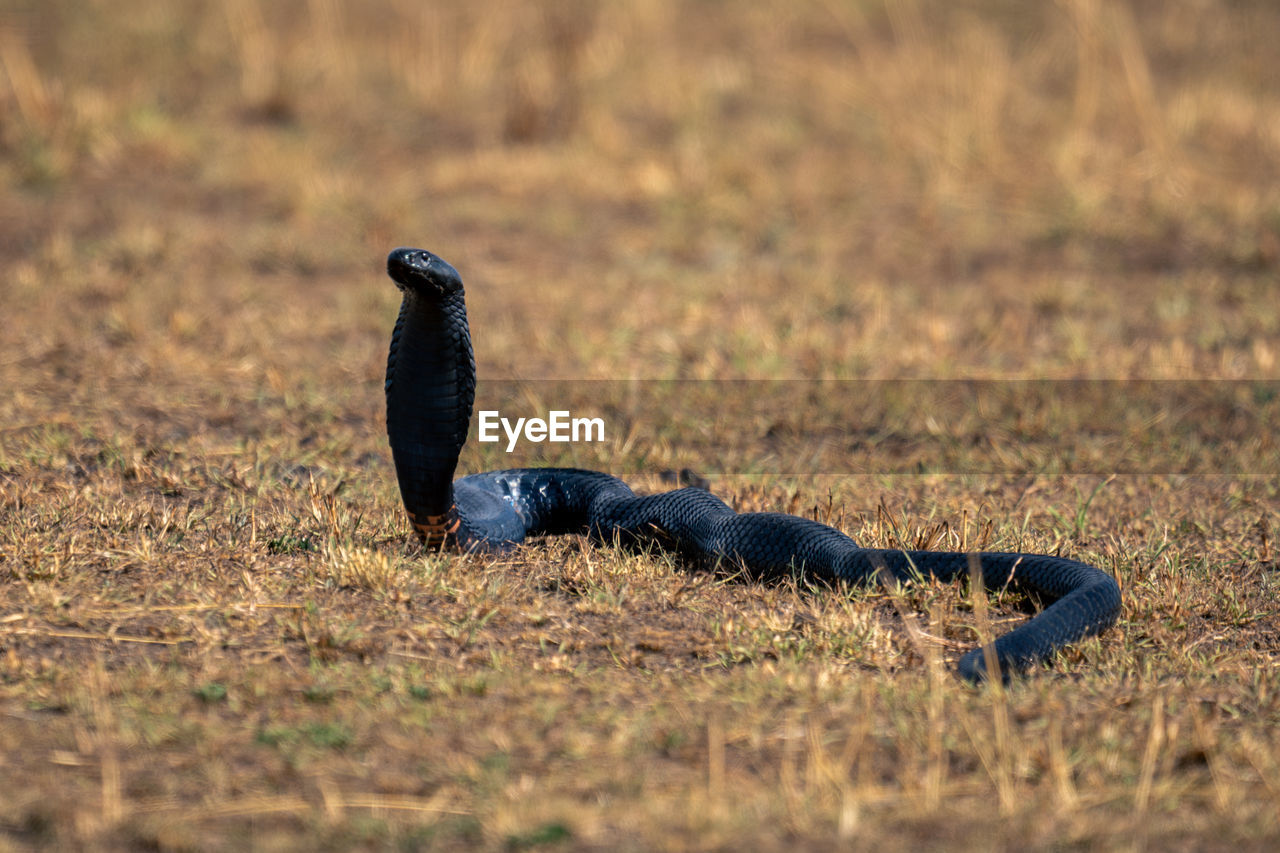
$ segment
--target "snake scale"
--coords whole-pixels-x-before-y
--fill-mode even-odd
[[[388,434],[402,498],[414,530],[429,547],[464,551],[505,551],[531,536],[584,533],[601,542],[653,540],[699,560],[729,562],[753,577],[765,578],[799,574],[812,579],[869,583],[883,572],[903,583],[922,577],[948,581],[969,575],[969,553],[863,548],[839,530],[812,520],[780,513],[738,513],[705,489],[689,488],[639,497],[621,480],[600,472],[556,467],[490,471],[453,479],[459,456],[467,437],[475,393],[475,365],[461,279],[454,267],[426,250],[401,248],[389,254],[386,270],[404,295],[390,344],[385,384]],[[1091,565],[1059,557],[1024,553],[986,552],[977,555],[985,588],[998,589],[1008,585],[1036,593],[1052,603],[1028,621],[994,641],[994,654],[1005,677],[1044,662],[1065,645],[1105,630],[1115,622],[1121,606],[1120,588],[1112,577]],[[959,675],[974,682],[987,678],[986,658],[981,647],[966,652],[956,665]]]

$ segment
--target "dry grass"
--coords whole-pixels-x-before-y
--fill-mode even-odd
[[[1280,699],[1275,532],[1280,516],[1275,446],[1280,230],[1280,17],[1268,3],[839,3],[456,4],[285,2],[75,3],[52,0],[0,9],[0,650],[0,838],[14,847],[305,848],[393,847],[828,848],[855,841],[867,847],[1273,849],[1280,834]],[[740,509],[780,509],[829,520],[869,545],[1054,550],[1098,563],[1121,580],[1126,604],[1120,627],[1007,690],[970,690],[942,669],[977,638],[984,603],[959,587],[841,590],[756,585],[567,538],[491,561],[421,553],[408,539],[382,430],[380,376],[397,294],[379,269],[387,249],[417,243],[449,257],[468,281],[483,394],[607,408],[619,427],[608,446],[569,454],[659,490],[663,472],[691,466]],[[1162,409],[1147,385],[1132,409],[1080,404],[1023,418],[1004,398],[917,422],[899,422],[917,378],[1244,380]],[[718,379],[791,381],[775,410]],[[989,600],[991,628],[1002,632],[1035,604],[1002,594]],[[471,445],[466,470],[506,464],[503,453]],[[1140,461],[1109,468],[1116,441]],[[520,386],[499,379],[610,379]]]

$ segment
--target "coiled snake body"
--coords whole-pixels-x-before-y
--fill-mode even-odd
[[[968,575],[970,554],[862,548],[840,531],[812,520],[779,513],[737,513],[706,490],[691,487],[651,496],[637,496],[622,480],[599,472],[556,468],[493,471],[452,479],[467,434],[475,393],[475,367],[461,279],[452,266],[433,254],[419,249],[397,249],[388,256],[387,271],[404,295],[390,345],[386,378],[387,428],[402,497],[414,530],[429,546],[494,551],[507,550],[529,536],[580,532],[602,542],[658,537],[683,552],[706,560],[729,560],[757,578],[801,572],[808,577],[866,583],[882,571],[903,582],[922,576],[948,580]],[[994,642],[994,653],[1003,673],[1022,671],[1046,659],[1063,646],[1112,626],[1120,609],[1120,590],[1114,579],[1098,569],[1076,561],[1045,555],[994,552],[978,554],[985,586],[990,589],[1012,585],[1054,600],[1044,611]],[[959,659],[958,673],[975,682],[986,677],[984,650],[975,647]]]

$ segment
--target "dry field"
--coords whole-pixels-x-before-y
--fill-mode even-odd
[[[232,0],[0,0],[0,849],[775,849],[876,848],[1262,850],[1280,846],[1280,629],[1276,541],[1280,528],[1280,297],[1280,11],[1268,0],[886,3],[857,0],[517,4]],[[962,685],[948,667],[978,637],[986,607],[997,632],[1026,617],[1037,602],[940,585],[868,590],[758,584],[563,537],[494,560],[425,553],[408,536],[383,431],[381,373],[399,295],[381,270],[387,250],[417,244],[449,258],[467,280],[483,401],[566,407],[612,419],[607,445],[560,450],[553,458],[607,468],[652,491],[690,467],[738,509],[779,509],[831,521],[865,544],[1058,551],[1112,571],[1126,596],[1120,625],[1005,690]],[[997,397],[1028,379],[1054,381],[1044,406],[920,404],[960,387]],[[466,472],[510,464],[502,450],[469,444]],[[785,391],[781,404],[757,401],[759,388]]]

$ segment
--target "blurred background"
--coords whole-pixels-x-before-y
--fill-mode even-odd
[[[4,0],[0,5],[0,367],[12,381],[70,394],[72,385],[227,388],[232,396],[282,393],[282,388],[356,388],[375,409],[386,337],[398,296],[381,271],[386,251],[398,245],[422,245],[450,259],[467,281],[482,377],[1274,377],[1280,319],[1274,296],[1280,247],[1280,8],[1246,0],[913,3],[851,0],[518,4],[486,0],[451,2]]]

